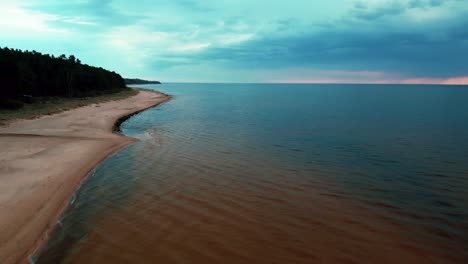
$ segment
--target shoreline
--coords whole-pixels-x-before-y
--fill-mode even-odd
[[[139,90],[131,88],[127,88],[117,92],[87,97],[73,97],[69,98],[59,97],[39,97],[33,100],[32,102],[24,104],[21,108],[15,110],[9,109],[0,109],[0,127],[4,127],[19,120],[25,120],[39,118],[43,116],[56,114],[88,105],[97,104],[124,99],[136,95]]]
[[[164,102],[162,102],[152,106],[148,107],[128,114],[120,117],[115,121],[113,126],[112,128],[112,132],[121,135],[125,136],[122,132],[121,134],[121,129],[120,127],[122,123],[123,123],[132,117],[148,109],[156,106],[162,103]],[[170,100],[174,97],[172,96],[158,91],[157,93],[168,98],[165,102]],[[155,91],[148,89],[140,88],[136,88],[140,91],[142,91],[155,92]]]
[[[52,230],[73,196],[92,170],[104,160],[138,140],[123,135],[117,130],[121,123],[136,114],[170,100],[171,96],[154,91],[139,90],[138,94],[124,99],[76,108],[65,112],[30,120],[19,120],[0,128],[0,143],[4,146],[0,151],[0,235],[0,263],[28,263],[30,257],[43,246]]]

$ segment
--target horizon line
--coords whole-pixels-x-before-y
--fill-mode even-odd
[[[420,83],[388,82],[293,82],[295,81],[287,82],[268,82],[270,81],[262,82],[235,82],[213,81],[165,81],[157,80],[163,84],[177,83],[196,84],[292,84],[305,85],[309,84],[326,85],[416,85],[439,86],[468,86],[468,83]]]

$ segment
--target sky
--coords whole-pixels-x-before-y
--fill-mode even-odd
[[[135,77],[168,82],[258,82],[299,83],[409,83],[468,84],[468,0],[241,0],[12,0],[0,0],[0,46],[53,54],[73,54],[84,63],[116,71],[125,77]]]

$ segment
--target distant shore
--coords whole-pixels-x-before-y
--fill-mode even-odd
[[[161,84],[161,82],[160,81],[146,80],[135,78],[136,79],[125,78],[125,83],[128,85],[137,85],[154,84]]]
[[[136,95],[120,100],[89,105],[64,112],[31,120],[20,120],[0,128],[0,200],[0,263],[20,263],[27,262],[27,257],[46,241],[48,233],[53,227],[75,191],[93,168],[109,156],[136,141],[136,139],[113,133],[116,122],[128,116],[167,101],[172,98],[162,93],[141,90]]]

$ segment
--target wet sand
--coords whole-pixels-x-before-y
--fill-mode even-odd
[[[126,99],[78,108],[65,112],[32,120],[20,120],[0,129],[0,263],[26,263],[29,255],[46,240],[48,231],[54,226],[59,216],[68,203],[70,198],[85,177],[97,164],[110,155],[136,141],[135,139],[116,134],[112,132],[114,124],[121,118],[131,114],[167,101],[170,97],[160,93],[145,91],[140,91],[137,95]]]

